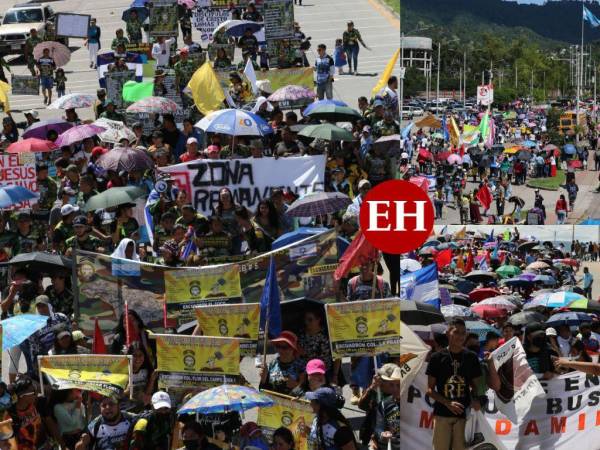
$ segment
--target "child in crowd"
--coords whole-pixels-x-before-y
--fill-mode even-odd
[[[55,73],[55,78],[54,80],[56,84],[57,94],[59,98],[65,95],[65,90],[66,86],[65,84],[67,80],[63,69],[62,68],[58,68]]]
[[[343,67],[347,65],[347,59],[345,51],[344,51],[342,39],[336,39],[334,53],[334,64],[338,71],[339,76],[345,73]]]

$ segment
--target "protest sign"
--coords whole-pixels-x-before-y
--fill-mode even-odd
[[[295,444],[295,449],[300,450],[308,450],[307,439],[313,419],[314,414],[308,401],[283,395],[269,391],[263,390],[262,393],[267,395],[273,400],[274,404],[269,407],[259,408],[257,422],[265,435],[270,441],[275,430],[283,426],[293,433]]]
[[[150,3],[149,26],[149,34],[153,37],[170,37],[178,35],[178,19],[177,2],[174,0],[155,0]]]
[[[283,38],[279,39],[267,40],[267,51],[269,58],[269,67],[274,67],[283,69],[288,68],[295,67],[296,62],[302,60],[302,56],[300,50],[300,40],[295,38]]]
[[[174,114],[175,121],[177,124],[181,124],[185,118],[189,117],[190,113],[190,107],[192,103],[188,104],[184,104],[184,97],[177,85],[175,72],[172,70],[168,70],[165,75],[159,83],[163,90],[159,95],[169,99],[176,103],[178,105],[178,109]],[[155,80],[155,90],[160,88]]]
[[[200,32],[201,41],[212,41],[213,37],[213,32],[216,27],[223,22],[229,19],[229,13],[228,9],[215,7],[200,7],[196,6],[193,11],[192,20],[193,27]]]
[[[34,192],[38,192],[37,176],[35,162],[35,155],[32,153],[5,154],[0,154],[0,186],[17,185],[24,187]],[[15,204],[7,209],[15,209],[28,208],[37,203],[37,198],[31,200]]]
[[[346,356],[370,356],[386,352],[391,353],[398,353],[400,345],[400,302],[397,298],[339,303],[326,304],[326,311],[329,334],[333,358],[340,358]]]
[[[400,359],[399,363],[401,379],[400,384],[401,394],[409,386],[420,371],[430,349],[408,326],[400,321]]]
[[[81,354],[77,355],[64,355],[38,356],[40,375],[40,385],[43,386],[42,373],[46,375],[52,388],[57,390],[70,389],[78,389],[96,392],[104,396],[121,395],[129,383],[131,371],[131,356],[125,355],[94,355]]]
[[[159,381],[159,388],[176,387],[195,387],[199,383],[205,386],[213,384],[219,385],[225,383],[235,383],[239,374],[240,348],[239,339],[201,336],[190,336],[157,334],[153,336],[156,340],[157,354],[157,371],[162,372]]]
[[[129,43],[125,45],[126,51],[130,53],[135,53],[145,55],[147,60],[151,60],[153,59],[151,51],[153,45],[149,43],[145,43],[139,42],[141,43]]]
[[[214,336],[239,338],[240,342],[240,352],[241,356],[255,356],[259,330],[260,308],[259,303],[249,303],[245,304],[232,304],[209,306],[201,306],[195,309],[198,325],[203,336]]]
[[[518,338],[514,337],[490,354],[494,364],[494,368],[497,372],[502,386],[497,393],[495,400],[497,408],[514,423],[517,423],[526,416],[535,397],[544,395],[543,389],[528,363],[526,354],[521,343]]]
[[[325,156],[321,155],[312,156],[281,158],[277,159],[271,158],[224,160],[200,160],[161,168],[162,171],[170,174],[179,190],[185,192],[190,202],[198,212],[208,216],[217,204],[220,190],[224,187],[228,187],[231,191],[235,202],[254,211],[261,200],[270,196],[272,189],[279,187],[295,193],[299,196],[324,189]]]
[[[246,7],[250,2],[254,3],[257,8],[263,6],[263,0],[202,0],[197,0],[196,6],[201,7],[220,7],[227,8],[231,6],[239,6]]]
[[[509,450],[525,449],[530,450],[539,450],[573,448],[592,448],[589,444],[600,439],[600,429],[598,425],[600,390],[600,378],[596,376],[588,376],[579,372],[573,372],[547,380],[539,380],[546,393],[546,398],[536,397],[532,400],[531,407],[526,417],[518,423],[514,424],[496,408],[493,390],[487,392],[488,401],[483,410],[484,416],[499,441]],[[400,417],[403,442],[411,442],[411,450],[431,450],[433,431],[433,400],[427,396],[427,377],[424,367],[401,398]],[[499,448],[497,447],[485,447],[482,442],[478,448]]]
[[[39,81],[38,77],[34,76],[26,75],[11,75],[11,87],[13,95],[39,95]]]
[[[87,38],[88,34],[89,24],[91,17],[90,15],[65,13],[64,12],[57,13],[55,18],[56,26],[56,36],[61,37]]]
[[[265,36],[267,41],[275,39],[286,38],[290,38],[294,36],[294,10],[292,0],[265,0],[263,7],[263,13],[265,28]]]
[[[218,49],[223,49],[227,57],[232,62],[234,58],[235,48],[235,44],[225,44],[209,43],[208,46],[208,57],[210,61],[214,61],[217,55]]]
[[[106,85],[106,93],[108,101],[113,101],[117,109],[124,109],[128,104],[123,100],[122,93],[123,85],[128,81],[135,80],[136,76],[135,71],[131,70],[126,71],[110,72],[106,72],[104,77]]]

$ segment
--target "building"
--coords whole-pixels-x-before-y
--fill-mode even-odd
[[[432,39],[427,37],[403,36],[400,43],[401,53],[401,66],[406,67],[414,67],[424,72],[426,78],[431,78],[432,62]]]

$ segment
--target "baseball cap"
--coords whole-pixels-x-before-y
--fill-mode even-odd
[[[191,138],[188,138],[186,142],[187,144],[198,143],[197,139],[193,137],[189,137]]]
[[[69,204],[67,204],[62,206],[60,212],[61,212],[61,216],[66,216],[72,213],[79,211],[79,208],[80,207]]]
[[[557,336],[557,332],[555,328],[550,327],[546,329],[546,335],[549,336]]]
[[[326,372],[326,367],[323,361],[319,359],[312,359],[307,363],[306,368],[306,373],[309,375],[317,373],[321,374],[325,374]]]
[[[314,391],[306,393],[306,399],[312,401],[317,401],[322,405],[327,407],[336,408],[338,403],[338,398],[335,392],[332,388],[326,387],[322,387]]]
[[[71,332],[67,330],[63,330],[57,334],[57,338],[60,339],[66,336],[72,336]]]
[[[384,106],[384,104],[382,100],[378,99],[375,99],[373,103],[373,107],[375,107]]]
[[[152,395],[151,401],[152,405],[155,410],[162,408],[171,408],[171,401],[170,397],[166,392],[162,391],[158,391]]]
[[[30,115],[34,118],[36,119],[40,116],[39,115],[38,111],[32,109],[30,110],[25,112],[24,114],[25,116]]]
[[[398,365],[391,363],[387,363],[377,370],[378,375],[384,380],[388,381],[393,380],[393,374],[396,369],[398,369]]]
[[[298,340],[296,334],[290,331],[282,331],[277,338],[271,340],[272,343],[285,343],[297,352],[298,350],[298,344],[297,346]]]
[[[38,295],[35,299],[35,305],[42,304],[49,305],[50,303],[49,297],[46,295]]]
[[[371,184],[368,180],[364,179],[362,180],[360,180],[358,184],[358,188],[359,190],[363,188],[364,187],[371,187]]]
[[[80,216],[75,217],[73,221],[73,226],[86,226],[87,224],[87,219],[84,215],[80,215]]]

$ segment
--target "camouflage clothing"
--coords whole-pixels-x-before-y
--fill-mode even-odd
[[[196,63],[188,58],[188,59],[179,61],[174,65],[174,69],[176,78],[176,83],[180,90],[184,89],[187,85],[192,76],[198,67]]]
[[[120,37],[122,38],[116,37],[112,40],[111,47],[112,50],[116,50],[118,46],[122,44],[122,45],[127,46],[125,45],[129,44],[129,40],[125,37]]]
[[[61,220],[58,224],[54,230],[53,239],[53,243],[57,245],[59,250],[64,251],[66,247],[65,247],[67,239],[74,236],[74,232],[72,224],[66,224]]]
[[[157,249],[168,240],[172,238],[172,234],[173,230],[169,231],[160,226],[156,226],[154,232],[154,245],[155,249]]]
[[[138,18],[134,19],[130,18],[126,23],[126,30],[130,43],[135,44],[142,42],[142,30],[141,32],[142,25]]]
[[[201,214],[197,213],[193,220],[189,222],[184,221],[183,216],[179,217],[176,221],[176,224],[180,224],[186,227],[193,226],[194,230],[195,230],[203,234],[207,233],[209,229],[209,224],[207,218]]]
[[[34,37],[30,37],[26,39],[25,44],[25,54],[28,68],[33,76],[35,76],[35,68],[36,62],[33,56],[33,48],[44,40],[38,36]]]
[[[106,110],[100,114],[100,118],[105,118],[111,120],[120,121],[124,121],[124,120],[123,116],[115,111],[111,112],[107,110]]]
[[[52,306],[54,311],[64,314],[70,318],[74,311],[74,298],[73,294],[70,290],[65,288],[62,293],[57,293],[53,285],[51,285],[46,288],[45,293],[49,298],[50,303]]]
[[[98,194],[97,190],[93,190],[88,193],[85,193],[81,191],[78,192],[76,199],[77,204],[79,207],[83,207],[91,197]]]
[[[42,235],[32,226],[29,233],[27,235],[23,235],[20,233],[16,233],[16,239],[14,249],[13,256],[23,253],[27,253],[32,252],[36,250],[38,245],[42,243],[43,241]]]
[[[73,236],[68,238],[65,242],[66,248],[71,248],[75,246],[78,249],[86,251],[97,252],[98,247],[102,247],[104,245],[102,240],[94,236],[88,235],[83,240],[77,239],[77,236]]]
[[[345,30],[342,36],[343,44],[345,46],[351,46],[358,45],[359,42],[363,44],[364,45],[360,32],[356,29],[352,29],[351,31]]]
[[[384,120],[379,120],[373,128],[373,134],[378,137],[394,135],[400,133],[399,125],[395,121],[387,122]]]
[[[234,150],[233,148],[233,153],[242,157],[243,158],[247,158],[251,157],[251,152],[250,147],[242,144],[236,144]],[[220,159],[227,159],[233,156],[232,153],[231,146],[226,144],[221,150],[219,154]]]
[[[39,209],[43,212],[51,210],[57,198],[58,187],[55,181],[50,178],[45,178],[47,179],[37,181],[38,190],[40,195],[38,202]]]

